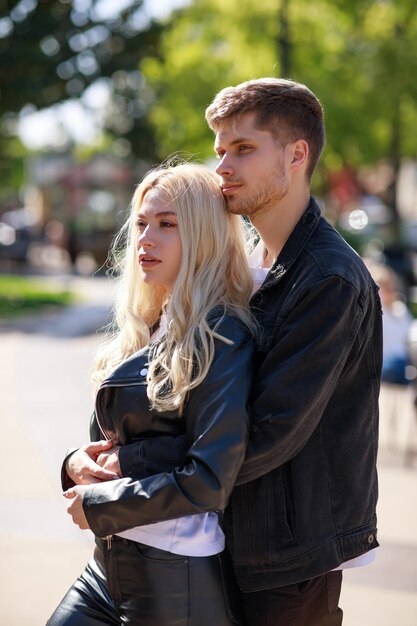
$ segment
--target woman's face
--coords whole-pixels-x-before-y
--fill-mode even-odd
[[[182,244],[179,236],[177,215],[166,195],[156,189],[147,192],[137,215],[137,253],[139,266],[144,282],[150,284],[164,287],[168,293],[172,292],[180,268],[182,257]]]

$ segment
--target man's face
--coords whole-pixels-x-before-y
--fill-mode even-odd
[[[246,113],[237,118],[224,121],[216,135],[215,144],[215,150],[220,161],[216,171],[221,178],[222,187],[229,209],[232,213],[246,215],[250,217],[253,223],[257,216],[276,207],[287,195],[289,186],[287,150],[269,132],[255,127],[255,113]]]

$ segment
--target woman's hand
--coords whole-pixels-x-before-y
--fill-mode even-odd
[[[118,461],[118,452],[119,448],[111,440],[94,442],[83,446],[77,450],[66,459],[65,468],[70,479],[77,485],[87,485],[110,480],[116,479],[121,477],[120,468]]]
[[[90,528],[82,506],[84,495],[87,489],[89,488],[88,485],[78,485],[69,489],[63,493],[64,497],[70,500],[67,509],[68,514],[70,514],[73,520],[74,524],[78,525],[81,530]]]

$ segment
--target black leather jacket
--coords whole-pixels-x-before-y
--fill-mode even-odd
[[[250,413],[252,425],[247,453],[224,517],[226,538],[240,587],[247,591],[283,586],[320,575],[378,546],[376,537],[378,402],[382,356],[382,318],[378,290],[360,258],[321,216],[317,203],[311,198],[308,208],[290,236],[261,288],[252,298],[252,308],[263,331],[255,357],[256,374],[251,394]],[[158,463],[173,464],[176,456],[181,457],[183,443],[180,438],[160,438],[124,449],[121,458],[123,473],[141,475],[154,472]]]
[[[161,435],[183,436],[186,441],[187,452],[182,457],[180,466],[171,466],[164,473],[159,465],[159,473],[139,481],[133,477],[92,485],[84,496],[83,507],[91,529],[96,536],[102,537],[136,526],[206,511],[222,511],[226,505],[245,453],[248,433],[247,402],[253,374],[254,338],[235,317],[226,315],[216,327],[217,333],[232,341],[230,345],[216,338],[214,360],[204,381],[190,393],[182,417],[176,412],[158,412],[150,409],[146,391],[146,379],[149,347],[143,349],[117,367],[99,389],[96,400],[96,408],[90,429],[92,440],[110,437],[123,446]],[[211,321],[215,326],[220,317],[213,314]]]

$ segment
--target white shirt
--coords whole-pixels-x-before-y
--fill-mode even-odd
[[[198,557],[214,555],[224,550],[225,542],[224,534],[219,524],[218,514],[214,512],[197,514],[147,525],[140,526],[117,533],[119,536],[170,552],[175,554]]]

